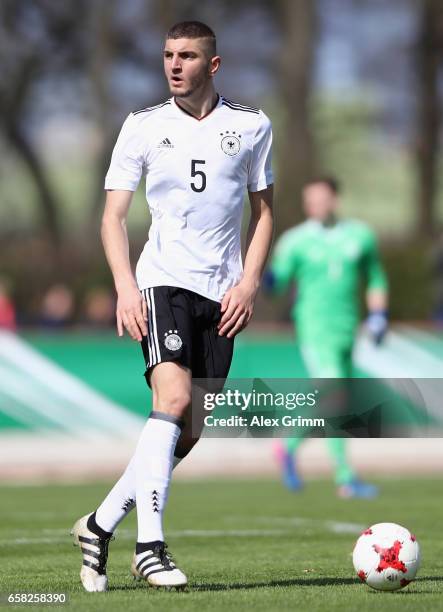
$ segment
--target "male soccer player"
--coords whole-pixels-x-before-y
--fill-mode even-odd
[[[116,144],[105,183],[107,195],[102,227],[104,248],[113,275],[118,298],[116,311],[118,334],[122,336],[125,328],[134,340],[141,343],[146,364],[146,379],[153,392],[153,409],[142,432],[134,454],[125,472],[96,511],[78,520],[73,530],[75,541],[81,546],[83,561],[80,576],[86,591],[103,591],[107,588],[106,565],[109,539],[120,521],[136,505],[139,531],[131,570],[135,577],[144,578],[152,586],[183,587],[188,579],[175,565],[166,549],[162,526],[162,517],[167,498],[172,469],[191,449],[197,440],[191,426],[191,378],[226,378],[230,366],[235,335],[248,324],[272,237],[273,219],[272,213],[271,124],[261,110],[233,102],[216,93],[213,79],[220,65],[215,36],[209,27],[199,22],[184,22],[173,26],[167,34],[164,51],[164,69],[172,97],[161,104],[131,113],[124,123]],[[142,175],[146,173],[146,195],[152,219],[148,240],[138,262],[135,280],[129,263],[126,219],[131,200]],[[245,188],[249,193],[251,215],[245,256],[242,264],[240,233]]]
[[[366,282],[366,299],[368,311],[367,326],[376,344],[381,341],[387,329],[387,282],[379,257],[375,239],[371,230],[362,222],[338,218],[339,192],[338,180],[331,177],[321,177],[306,184],[302,192],[304,209],[307,217],[305,222],[285,232],[277,242],[270,267],[265,276],[265,288],[282,292],[293,280],[297,285],[297,297],[292,313],[296,328],[297,341],[309,375],[314,378],[350,378],[352,374],[352,350],[359,320],[359,290],[361,281]],[[359,481],[347,460],[345,439],[340,438],[328,439],[329,449],[335,462],[335,480],[341,497],[373,497],[377,492],[375,486]],[[276,442],[276,454],[281,464],[284,482],[289,489],[298,490],[303,486],[296,468],[295,453],[303,438],[295,437]]]

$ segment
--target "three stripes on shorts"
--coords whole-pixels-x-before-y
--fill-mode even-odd
[[[161,362],[161,357],[158,337],[154,293],[154,288],[150,288],[143,291],[144,297],[148,307],[148,330],[147,341],[149,358],[149,362],[147,365],[149,368]]]

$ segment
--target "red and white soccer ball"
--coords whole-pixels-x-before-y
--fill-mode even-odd
[[[385,591],[392,591],[400,589],[408,585],[415,578],[420,562],[420,548],[415,536],[405,528],[395,523],[378,523],[364,531],[358,539],[353,552],[353,564],[359,578],[366,584],[375,589]]]

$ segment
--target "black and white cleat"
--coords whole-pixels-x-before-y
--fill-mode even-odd
[[[86,591],[91,592],[102,592],[108,590],[108,581],[106,573],[106,566],[107,562],[109,541],[114,538],[101,538],[87,528],[87,522],[92,513],[78,519],[70,533],[74,538],[74,545],[80,547],[83,559],[80,575],[81,581]]]
[[[153,549],[139,554],[134,554],[131,567],[131,572],[136,580],[140,580],[144,579],[151,587],[167,590],[183,590],[187,585],[187,579],[185,575],[181,570],[177,568],[170,554],[167,550],[167,544],[158,544],[153,547]]]

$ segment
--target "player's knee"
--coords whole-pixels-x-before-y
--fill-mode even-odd
[[[186,390],[177,388],[158,393],[154,400],[154,409],[174,416],[181,417],[184,415],[191,402],[191,394]]]

